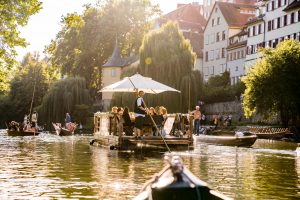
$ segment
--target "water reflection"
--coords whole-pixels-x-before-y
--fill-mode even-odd
[[[55,135],[43,134],[37,137],[8,137],[4,132],[0,132],[0,199],[25,199],[29,198],[46,199],[55,199],[68,198],[81,199],[85,198],[92,199],[130,199],[136,195],[142,187],[144,183],[162,168],[164,154],[160,153],[145,154],[145,152],[136,153],[112,151],[102,148],[89,145],[89,141],[93,137],[85,136],[59,137]],[[300,199],[300,158],[295,155],[296,144],[265,141],[259,141],[251,148],[244,148],[217,146],[200,143],[196,144],[194,150],[189,152],[174,152],[182,157],[186,166],[197,176],[208,183],[214,188],[235,199]]]

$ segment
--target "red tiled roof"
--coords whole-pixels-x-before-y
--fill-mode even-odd
[[[203,5],[187,4],[186,5],[182,5],[175,10],[163,16],[162,19],[170,21],[170,20],[177,21],[182,21],[197,24],[199,24],[199,26],[203,26],[204,27],[206,23],[206,21],[202,15],[200,13],[201,7]]]
[[[204,38],[203,33],[184,32],[183,33],[185,39],[189,39],[194,52],[197,54],[197,58],[203,58],[203,54],[204,40],[203,42]]]
[[[255,7],[254,5],[244,4],[238,4],[222,2],[216,2],[218,5],[226,21],[230,27],[241,27],[245,25],[251,17],[255,16],[255,14],[241,13],[241,10],[248,10],[255,11]]]

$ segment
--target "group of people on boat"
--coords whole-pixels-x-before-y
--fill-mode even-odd
[[[37,123],[38,115],[36,111],[34,111],[31,116],[31,121],[30,119],[30,115],[26,115],[25,114],[23,123],[19,123],[15,121],[13,121],[9,122],[8,127],[9,130],[14,131],[21,131],[36,132],[38,131],[38,127]]]
[[[64,128],[71,132],[72,133],[74,132],[77,127],[77,124],[72,122],[71,117],[72,116],[68,113],[66,113],[65,122],[65,127],[62,127],[61,123],[55,123],[56,127],[60,128]]]
[[[111,122],[110,132],[118,132],[121,134],[125,133],[125,135],[134,135],[138,137],[145,135],[153,135],[157,134],[158,129],[162,128],[167,119],[167,110],[164,106],[159,106],[147,108],[145,104],[143,99],[144,93],[143,91],[139,91],[134,107],[134,112],[130,114],[128,107],[123,108],[121,107],[112,107],[111,114]],[[155,122],[156,128],[153,122]],[[152,122],[151,117],[153,120]]]

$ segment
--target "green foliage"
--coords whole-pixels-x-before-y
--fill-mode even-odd
[[[152,6],[149,0],[106,0],[97,7],[86,6],[84,13],[81,16],[75,13],[67,15],[62,21],[63,27],[61,31],[57,34],[57,38],[47,47],[47,51],[50,55],[51,60],[54,66],[61,68],[61,72],[70,76],[81,76],[85,78],[92,97],[97,96],[96,92],[101,85],[101,67],[111,55],[114,47],[116,34],[121,45],[121,51],[123,55],[128,55],[132,52],[137,52],[141,44],[142,39],[145,32],[150,29],[151,21],[159,12],[156,6]]]
[[[208,86],[211,87],[223,87],[230,86],[230,72],[226,71],[221,75],[218,75],[210,77],[208,81]]]
[[[89,92],[86,86],[86,82],[83,78],[78,77],[70,78],[60,80],[54,83],[51,87],[49,91],[44,97],[40,106],[37,108],[40,115],[40,123],[49,125],[53,122],[59,122],[63,123],[65,118],[65,114],[68,112],[72,115],[76,116],[74,120],[82,121],[83,124],[85,119],[84,119],[87,114],[87,111],[91,103]],[[80,111],[83,111],[82,116],[80,116]]]
[[[300,76],[300,43],[294,40],[286,40],[278,45],[276,49],[267,48],[261,50],[263,57],[259,60],[256,63],[249,71],[248,75],[241,80],[246,84],[246,89],[244,93],[243,104],[246,117],[250,117],[253,113],[257,112],[266,116],[270,115],[277,112],[280,112],[281,119],[284,126],[287,126],[290,119],[296,120],[300,115],[300,84],[299,80]]]
[[[245,88],[243,83],[242,82],[238,82],[237,84],[231,86],[230,83],[230,73],[226,70],[222,75],[218,75],[216,76],[210,77],[206,85],[205,84],[203,95],[201,96],[204,102],[207,103],[226,102],[235,100],[239,99],[240,96],[243,92]]]
[[[201,90],[202,78],[200,73],[192,71],[196,57],[196,55],[192,50],[189,40],[184,39],[183,35],[179,31],[177,22],[170,22],[162,26],[159,30],[150,31],[144,38],[140,51],[140,63],[138,70],[142,75],[153,78],[155,80],[175,88],[181,90],[182,94],[174,93],[165,93],[157,95],[148,95],[146,98],[149,106],[163,105],[167,107],[170,112],[177,112],[181,111],[186,112],[194,104],[199,100]],[[191,95],[191,103],[189,103],[189,90]]]
[[[10,86],[9,91],[7,95],[3,95],[3,103],[0,107],[1,113],[7,113],[8,109],[10,113],[1,116],[1,120],[11,120],[22,121],[25,114],[29,114],[30,112],[31,102],[32,104],[32,108],[40,104],[42,100],[42,98],[48,90],[49,82],[49,77],[47,73],[47,69],[48,65],[43,61],[39,61],[30,54],[27,54],[20,66],[15,70],[15,75],[10,82]],[[33,97],[34,86],[36,85],[34,95]]]
[[[13,67],[16,62],[15,58],[17,54],[15,48],[17,46],[25,47],[27,44],[24,38],[20,38],[20,33],[18,29],[21,25],[22,26],[26,25],[30,16],[38,12],[41,8],[41,3],[37,0],[13,0],[3,1],[0,2],[0,13],[1,11],[0,20],[1,27],[0,30],[0,88],[0,92],[7,89],[7,85],[8,73],[9,69]]]

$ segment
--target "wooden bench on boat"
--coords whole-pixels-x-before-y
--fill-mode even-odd
[[[283,138],[286,134],[289,134],[289,129],[287,128],[283,128],[265,127],[248,127],[248,131],[253,134],[256,134],[258,138],[265,139],[279,139]]]
[[[187,134],[182,137],[178,137],[170,135],[173,123],[174,123],[175,115],[168,115],[168,118],[161,130],[164,129],[166,134],[163,141],[161,135],[154,135],[152,128],[153,127],[149,128],[149,123],[143,131],[143,136],[138,138],[132,135],[124,135],[123,131],[122,126],[118,126],[118,124],[112,115],[108,113],[98,112],[94,114],[94,140],[92,140],[90,144],[94,144],[95,143],[102,146],[107,146],[111,149],[126,150],[134,150],[143,148],[148,149],[166,149],[165,142],[170,148],[183,149],[181,148],[187,149],[192,148],[193,140],[192,135]]]

